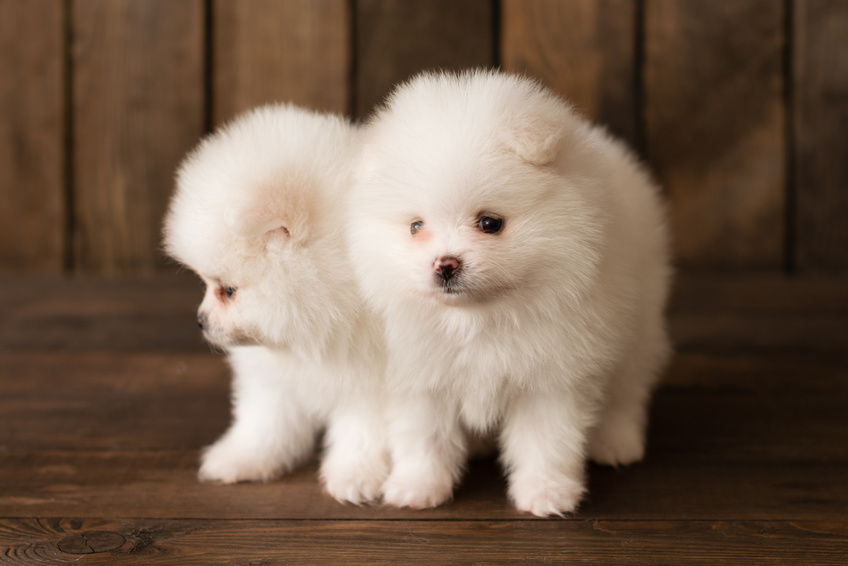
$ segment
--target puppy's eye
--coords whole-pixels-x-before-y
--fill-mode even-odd
[[[236,292],[236,287],[230,286],[218,286],[215,290],[215,294],[218,300],[223,303],[227,301],[232,300]]]
[[[414,235],[423,227],[424,223],[423,221],[414,221],[410,226],[410,232],[413,236]]]
[[[477,227],[484,233],[493,234],[498,232],[502,229],[503,225],[503,219],[495,218],[487,216],[482,216],[478,221]]]

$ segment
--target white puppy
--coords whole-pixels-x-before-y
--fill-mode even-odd
[[[358,133],[341,118],[281,105],[261,108],[242,116],[201,143],[182,164],[165,226],[165,248],[175,258],[199,274],[208,286],[197,317],[208,341],[226,350],[234,373],[234,422],[224,436],[204,452],[199,478],[226,483],[270,479],[290,469],[311,454],[317,431],[326,425],[326,452],[320,472],[330,494],[339,500],[359,502],[375,499],[388,472],[380,391],[385,356],[380,331],[364,309],[356,290],[345,246],[345,198],[350,186],[353,157],[358,148]]]
[[[670,275],[664,214],[656,186],[623,146],[575,114],[562,100],[527,79],[491,72],[424,74],[399,87],[369,125],[351,208],[351,252],[365,298],[385,316],[389,352],[391,473],[383,489],[386,503],[417,508],[439,505],[450,497],[467,455],[462,427],[483,432],[498,427],[502,461],[508,473],[510,498],[518,508],[541,516],[574,511],[584,493],[586,455],[603,464],[625,465],[643,458],[648,398],[669,351],[663,315]]]

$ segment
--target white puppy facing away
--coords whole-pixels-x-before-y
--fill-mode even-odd
[[[393,468],[382,490],[386,503],[417,508],[439,505],[450,498],[467,456],[464,430],[497,432],[511,500],[519,509],[543,516],[574,511],[584,494],[586,458],[608,465],[631,464],[644,456],[647,403],[669,351],[663,314],[671,275],[665,219],[657,188],[627,149],[572,111],[562,100],[530,80],[495,72],[476,71],[463,74],[424,74],[397,88],[368,126],[349,215],[351,255],[365,297],[385,318],[389,355],[388,437]]]
[[[360,134],[342,118],[310,112],[287,104],[260,108],[240,117],[202,142],[183,162],[165,224],[165,245],[168,253],[200,275],[207,287],[197,318],[208,341],[226,350],[233,370],[234,421],[225,435],[203,453],[200,479],[227,483],[269,479],[290,470],[312,453],[317,431],[326,426],[326,450],[320,470],[328,492],[339,500],[359,503],[377,498],[388,471],[380,390],[385,361],[380,328],[369,316],[358,294],[345,244],[345,204]]]

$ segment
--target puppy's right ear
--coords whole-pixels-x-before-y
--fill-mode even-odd
[[[226,219],[227,225],[231,232],[246,239],[254,239],[263,237],[266,244],[273,242],[280,243],[291,241],[305,244],[310,235],[311,217],[311,201],[308,195],[309,185],[292,183],[284,186],[273,184],[263,187],[245,191],[233,203]]]
[[[247,204],[243,206],[235,206],[227,216],[227,226],[233,234],[246,239],[252,239],[277,230],[288,237],[289,233],[286,221],[281,215],[277,214],[270,207],[259,204]]]

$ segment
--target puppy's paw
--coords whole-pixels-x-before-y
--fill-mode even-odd
[[[321,475],[326,491],[334,498],[343,503],[363,504],[377,500],[381,494],[381,488],[388,474],[388,465],[383,457],[370,462],[360,462],[347,465],[338,462],[330,464],[326,462],[322,467]]]
[[[422,509],[436,507],[452,499],[453,483],[449,477],[441,481],[433,482],[432,478],[416,477],[402,477],[397,474],[392,474],[383,486],[383,499],[386,504],[398,507],[406,507],[414,509]]]
[[[625,466],[640,461],[644,458],[645,448],[644,433],[641,426],[621,419],[610,419],[599,424],[589,437],[589,458],[597,464],[613,466]]]
[[[530,477],[519,480],[511,480],[509,490],[509,497],[518,510],[531,513],[539,517],[558,516],[575,511],[585,492],[584,486],[579,482],[566,478],[556,482],[542,480],[538,478]]]
[[[269,481],[280,475],[284,467],[283,463],[269,456],[266,452],[225,437],[206,449],[202,455],[200,468],[198,474],[200,480],[206,482],[218,482],[226,484],[249,481]]]

